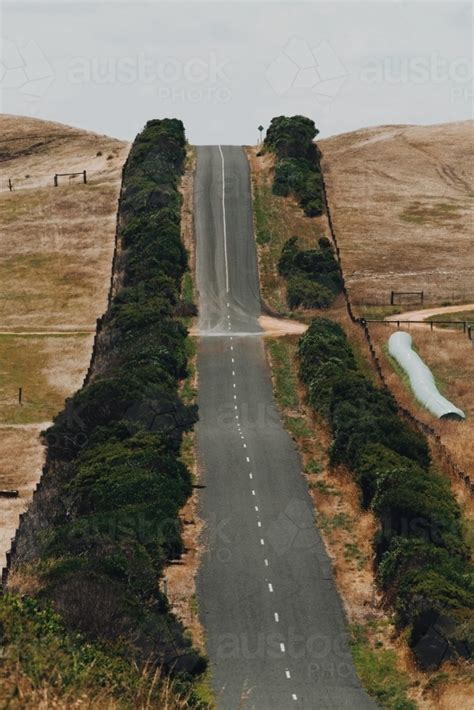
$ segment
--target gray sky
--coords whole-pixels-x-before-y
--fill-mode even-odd
[[[434,123],[472,118],[472,14],[470,2],[284,2],[147,2],[20,2],[1,2],[2,38],[0,81],[2,111],[54,120],[122,138],[132,138],[148,118],[174,116],[182,118],[191,143],[255,143],[259,124],[266,126],[274,115],[300,113],[312,117],[324,136],[368,126],[391,123]]]

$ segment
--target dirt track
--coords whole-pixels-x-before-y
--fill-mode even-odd
[[[415,311],[411,311],[400,313],[386,317],[385,320],[390,321],[404,320],[413,321],[425,320],[431,317],[439,315],[454,313],[461,311],[474,311],[474,304],[469,304],[465,305],[450,306],[435,308],[423,309]]]

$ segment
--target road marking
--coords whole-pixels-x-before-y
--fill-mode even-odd
[[[236,383],[233,383],[233,388],[236,388]]]
[[[222,170],[222,201],[223,223],[224,249],[225,266],[226,276],[226,292],[229,293],[229,271],[228,267],[227,244],[226,219],[225,204],[225,166],[224,157],[221,145],[219,145],[219,151],[221,156]]]
[[[246,460],[249,464],[250,463],[250,459],[247,455]]]
[[[297,700],[297,696],[296,694],[292,694],[292,698],[295,702]]]
[[[264,540],[262,537],[260,540],[261,545],[263,546],[265,543],[264,544]]]
[[[253,474],[251,473],[249,473],[249,478],[252,479],[253,479]]]
[[[258,527],[261,527],[261,523],[259,520],[257,524],[258,524]]]
[[[247,448],[247,446],[244,442],[243,447],[243,448]]]
[[[232,376],[236,377],[235,376],[235,372],[236,371],[232,370]]]
[[[268,586],[270,593],[273,593],[273,587],[271,583],[268,583]]]
[[[231,359],[232,363],[235,363],[235,359],[232,357]]]
[[[230,303],[228,301],[227,303],[227,307],[229,308],[230,307]]]
[[[239,415],[235,415],[236,420],[240,419],[239,418]]]
[[[285,647],[284,643],[280,643],[280,649],[282,653],[285,653]]]
[[[255,506],[255,511],[258,512],[259,510],[258,506]]]
[[[237,395],[234,394],[233,397],[235,401],[237,399]]]
[[[234,409],[237,410],[238,408],[238,406],[236,405],[234,405]]]
[[[290,679],[291,677],[290,671],[287,669],[286,668],[285,674],[287,679]]]
[[[264,562],[265,566],[269,566],[268,558],[267,560],[265,557]]]
[[[275,622],[277,622],[278,624],[279,620],[279,615],[276,611],[274,614]]]
[[[232,351],[234,350],[233,345],[230,346],[230,347],[231,352]]]
[[[256,494],[255,490],[252,490],[252,495],[255,496]]]

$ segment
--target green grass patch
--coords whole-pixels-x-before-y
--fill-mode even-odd
[[[271,358],[275,385],[275,397],[280,407],[294,409],[298,407],[298,397],[297,390],[298,380],[293,364],[296,349],[296,345],[291,342],[286,338],[268,339],[266,343]]]
[[[446,223],[460,218],[459,210],[462,208],[458,205],[447,203],[435,203],[431,205],[423,204],[418,201],[413,201],[400,215],[400,219],[405,222],[416,224]]]
[[[470,325],[474,324],[474,310],[467,311],[459,310],[461,311],[445,314],[438,314],[427,318],[426,321],[436,323],[438,327],[453,329],[463,329],[464,322],[466,322]],[[449,320],[449,324],[445,322]]]
[[[417,704],[408,698],[407,692],[410,686],[408,675],[397,667],[397,660],[395,652],[389,649],[373,648],[369,641],[367,631],[362,625],[352,625],[351,630],[351,636],[350,645],[355,666],[358,674],[364,686],[368,691],[383,707],[389,710],[416,710]]]

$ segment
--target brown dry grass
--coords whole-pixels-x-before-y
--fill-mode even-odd
[[[0,486],[20,489],[19,499],[0,499],[0,567],[21,511],[25,509],[41,472],[44,451],[37,434],[61,408],[65,399],[80,386],[89,362],[96,320],[106,308],[114,243],[117,202],[120,186],[122,166],[128,151],[127,143],[55,123],[30,118],[0,115],[0,331],[9,332],[0,336]],[[88,172],[88,185],[62,178],[58,187],[53,186],[54,173],[79,171],[84,169]],[[16,402],[20,385],[24,391],[22,408]],[[84,331],[80,334],[51,335],[56,331]],[[8,191],[8,178],[13,179],[14,191]],[[31,333],[46,333],[36,337]]]
[[[473,169],[473,121],[430,126],[385,126],[364,129],[319,141],[323,156],[323,166],[334,225],[340,248],[346,281],[353,301],[360,304],[389,302],[390,291],[425,291],[428,303],[460,302],[472,300],[472,274],[474,270],[474,253],[472,249]]]
[[[39,423],[26,428],[0,426],[0,489],[14,489],[19,491],[19,498],[0,499],[1,520],[0,531],[0,548],[1,556],[0,563],[3,567],[5,551],[10,548],[10,540],[14,535],[18,523],[19,515],[25,510],[34,488],[40,476],[43,463],[43,448],[39,443],[38,436],[45,423]]]

